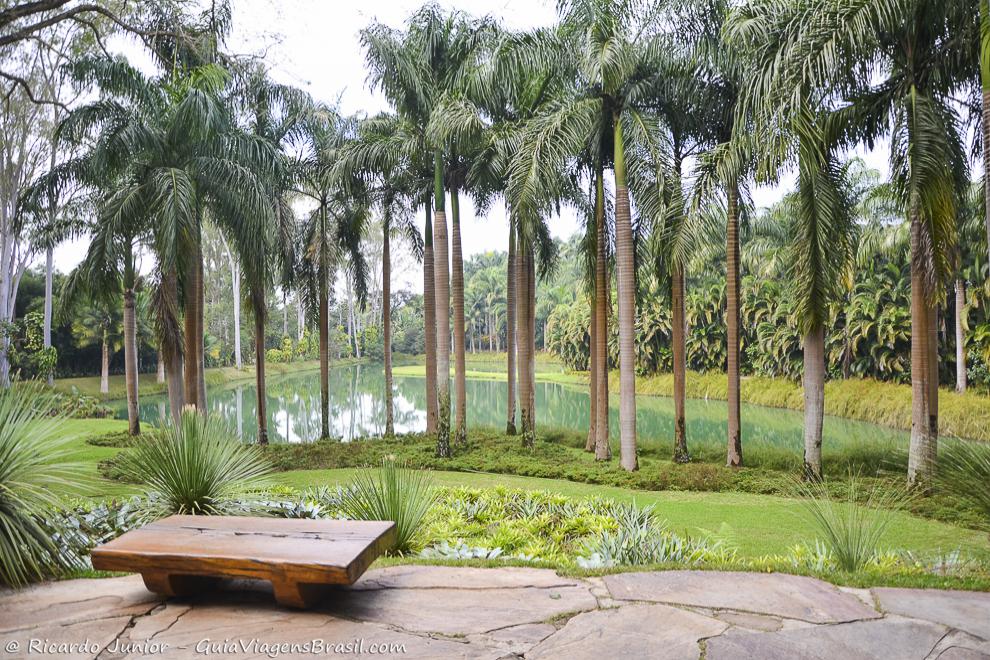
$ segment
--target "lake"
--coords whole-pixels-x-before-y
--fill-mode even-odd
[[[330,369],[330,427],[332,435],[344,441],[367,436],[381,435],[384,430],[384,374],[382,365],[362,364]],[[320,394],[318,370],[268,380],[269,435],[272,442],[305,442],[317,439],[320,431]],[[799,451],[803,444],[802,412],[742,404],[743,437],[747,445],[759,444]],[[586,431],[589,421],[587,389],[553,383],[537,382],[537,427],[564,428]],[[256,437],[255,408],[255,388],[252,380],[208,389],[209,409],[225,418],[243,439],[250,441]],[[506,415],[505,381],[468,379],[467,384],[468,426],[504,428]],[[426,422],[424,377],[403,376],[394,378],[394,421],[396,433],[424,431]],[[713,443],[724,446],[727,408],[725,402],[688,399],[686,406],[688,439],[692,446]],[[887,442],[900,447],[907,447],[909,433],[856,421],[825,417],[823,445],[834,448],[851,441]],[[637,437],[642,448],[654,443],[671,444],[673,433],[673,399],[642,396],[637,399]],[[143,396],[140,401],[141,420],[156,423],[168,413],[166,396]],[[610,405],[610,427],[613,437],[618,434],[617,395],[612,395]],[[117,417],[126,418],[126,404],[118,401]]]

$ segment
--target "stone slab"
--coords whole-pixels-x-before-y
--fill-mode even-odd
[[[881,615],[866,605],[857,597],[840,591],[831,585],[809,577],[780,574],[680,570],[673,571],[642,573],[627,573],[605,576],[604,581],[615,599],[654,602],[719,609],[729,609],[796,619],[816,623],[834,623],[876,618]]]
[[[445,588],[468,589],[516,588],[532,587],[539,588],[580,585],[583,581],[558,576],[553,570],[521,567],[489,568],[413,565],[394,566],[370,570],[357,582],[351,588],[355,590],[385,588]]]
[[[627,605],[622,607],[585,613],[571,618],[563,628],[539,644],[526,654],[526,659],[597,660],[604,658],[650,658],[656,660],[694,660],[700,656],[699,640],[720,634],[728,627],[726,623],[695,613],[663,605]]]
[[[823,625],[776,632],[728,634],[708,640],[706,646],[706,660],[791,660],[798,658],[805,660],[821,660],[882,658],[886,660],[925,660],[947,631],[946,627],[927,622],[904,619],[881,619],[832,625]]]
[[[877,598],[882,610],[904,616],[931,621],[965,631],[990,642],[990,593],[963,591],[947,591],[927,589],[885,588],[873,588],[873,592]]]

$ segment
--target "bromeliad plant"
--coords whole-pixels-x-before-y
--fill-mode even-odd
[[[52,531],[47,523],[50,512],[58,507],[58,494],[81,490],[85,483],[81,466],[71,461],[69,445],[74,439],[63,430],[64,417],[51,415],[55,405],[50,394],[38,385],[21,383],[0,391],[0,583],[17,586],[61,572],[76,565],[73,555],[67,553],[52,539]]]
[[[149,519],[175,514],[204,515],[244,514],[265,509],[257,498],[267,486],[271,468],[256,447],[240,442],[232,431],[217,417],[198,414],[192,409],[185,409],[178,424],[170,424],[157,433],[137,444],[121,458],[121,470],[126,480],[147,485],[144,516]]]

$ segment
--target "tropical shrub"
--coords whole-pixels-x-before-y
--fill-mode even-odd
[[[802,484],[798,489],[804,497],[801,501],[804,510],[822,536],[821,543],[841,570],[853,572],[865,569],[881,552],[880,544],[895,515],[904,508],[910,499],[902,490],[892,484],[877,483],[865,494],[861,492],[862,487],[860,479],[851,474],[846,483],[847,490],[845,499],[834,495],[833,490],[823,481]]]
[[[60,505],[57,493],[79,491],[84,485],[82,466],[71,461],[69,445],[74,439],[62,429],[64,417],[51,415],[54,405],[51,395],[40,386],[32,383],[21,383],[0,391],[0,582],[15,586],[56,574],[75,565],[73,555],[64,551],[53,538],[48,514]]]
[[[170,424],[139,442],[129,451],[122,453],[118,466],[124,479],[146,485],[145,515],[151,519],[173,514],[216,515],[246,513],[263,508],[254,499],[268,484],[267,478],[272,470],[256,446],[244,444],[217,416],[203,416],[190,409],[185,409],[178,424]]]
[[[416,543],[416,535],[436,497],[429,472],[397,466],[394,460],[385,457],[378,469],[361,471],[350,486],[339,493],[339,501],[333,503],[342,514],[353,520],[388,520],[396,522],[396,539],[391,549],[393,553],[409,553]]]

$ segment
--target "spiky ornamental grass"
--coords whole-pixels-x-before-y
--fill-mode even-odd
[[[910,495],[895,484],[879,483],[870,487],[864,495],[860,481],[856,475],[849,474],[845,499],[833,495],[825,481],[801,482],[797,488],[804,509],[822,536],[822,542],[831,553],[840,569],[849,572],[861,571],[881,552],[880,543],[898,512],[902,511],[910,501]]]
[[[390,552],[401,554],[414,550],[414,538],[421,526],[427,513],[438,497],[429,472],[397,466],[395,460],[386,457],[379,468],[366,470],[358,474],[351,486],[341,493],[339,507],[341,513],[353,520],[386,520],[395,522],[397,535]]]
[[[936,476],[936,485],[943,491],[968,502],[978,509],[987,524],[990,524],[990,445],[984,443],[965,441],[957,441],[944,444],[939,455]]]
[[[269,485],[270,465],[255,446],[242,443],[224,422],[216,416],[201,415],[191,409],[183,411],[178,425],[170,424],[137,444],[122,458],[121,469],[128,479],[146,485],[145,516],[150,519],[175,514],[200,515],[236,515],[264,511],[265,507],[254,498]]]
[[[38,384],[19,383],[7,389],[0,389],[0,582],[16,587],[63,571],[76,565],[77,561],[71,553],[65,552],[53,538],[53,531],[45,522],[59,505],[58,493],[80,492],[86,484],[82,466],[72,462],[69,447],[74,438],[62,431],[63,417],[51,414],[56,408],[53,396]]]

